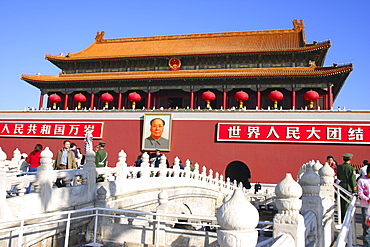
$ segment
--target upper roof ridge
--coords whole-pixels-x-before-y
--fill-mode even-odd
[[[184,39],[205,38],[209,37],[211,38],[223,36],[224,37],[241,36],[254,35],[269,34],[286,33],[299,32],[303,31],[304,27],[303,20],[299,21],[295,19],[293,21],[294,29],[284,29],[270,30],[248,31],[238,31],[226,32],[210,33],[188,34],[171,35],[140,37],[119,38],[111,39],[104,39],[105,31],[97,32],[95,39],[97,43],[106,43],[127,42],[141,41],[164,40],[173,40]]]

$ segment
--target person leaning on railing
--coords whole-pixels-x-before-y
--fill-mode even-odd
[[[362,219],[363,237],[363,242],[365,247],[370,247],[370,231],[369,226],[365,225],[367,211],[370,204],[370,166],[367,166],[366,175],[362,176],[357,182],[358,196],[360,198],[360,202],[362,215]]]

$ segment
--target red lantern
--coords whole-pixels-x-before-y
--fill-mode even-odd
[[[240,103],[239,106],[240,109],[243,108],[243,102],[249,99],[249,95],[245,92],[244,91],[241,91],[237,92],[234,96],[235,100],[236,100]]]
[[[270,92],[268,96],[270,100],[274,102],[274,109],[276,109],[278,104],[278,100],[279,101],[283,99],[283,94],[279,91],[275,90],[275,91]]]
[[[208,92],[204,92],[202,95],[202,99],[207,103],[206,108],[209,109],[210,107],[210,102],[214,100],[215,100],[216,97],[214,93],[210,91],[206,91]]]
[[[60,96],[56,94],[53,94],[49,96],[49,100],[53,103],[53,108],[55,111],[56,107],[56,104],[60,102],[61,101],[61,97]]]
[[[105,104],[104,108],[108,108],[108,106],[109,102],[113,101],[113,97],[112,95],[108,93],[105,93],[101,95],[100,98]]]
[[[78,104],[78,109],[81,109],[81,104],[82,102],[86,102],[86,98],[85,95],[84,95],[81,93],[77,94],[75,94],[74,97],[74,102],[75,100]]]
[[[309,109],[312,109],[314,104],[314,100],[315,101],[319,98],[319,94],[315,91],[311,90],[309,91],[308,91],[304,94],[304,98],[305,100],[310,102],[309,105]]]
[[[132,109],[135,109],[136,103],[137,102],[141,100],[141,98],[140,94],[136,93],[137,92],[133,92],[129,94],[128,97],[129,101],[133,102],[132,103]]]

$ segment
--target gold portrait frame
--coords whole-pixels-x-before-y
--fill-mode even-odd
[[[161,114],[145,114],[144,117],[143,125],[142,142],[142,150],[149,151],[154,151],[158,149],[158,150],[163,151],[170,151],[171,143],[172,121],[172,114],[168,114],[165,113]],[[154,139],[151,130],[151,125],[152,119],[154,123],[155,118],[156,119],[161,119],[164,124],[163,128],[163,132],[160,137],[160,139]]]

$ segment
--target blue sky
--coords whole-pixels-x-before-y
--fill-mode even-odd
[[[94,0],[66,0],[60,1],[22,0],[12,1],[0,0],[1,13],[0,18],[2,36],[0,40],[1,49],[0,72],[0,110],[22,110],[27,107],[38,107],[40,94],[40,90],[19,79],[22,74],[57,74],[61,71],[45,59],[45,54],[74,53],[84,49],[94,42],[96,32],[105,30],[105,38],[116,38],[181,34],[238,31],[282,29],[293,29],[292,19],[304,19],[307,44],[317,41],[331,40],[332,44],[325,61],[325,65],[354,63],[354,70],[350,75],[335,102],[334,109],[338,107],[355,110],[369,110],[370,74],[369,60],[370,16],[370,0],[346,1],[342,0],[332,1],[269,1],[229,0],[225,1],[215,0],[160,1],[150,0],[133,1],[117,0],[98,1]]]

